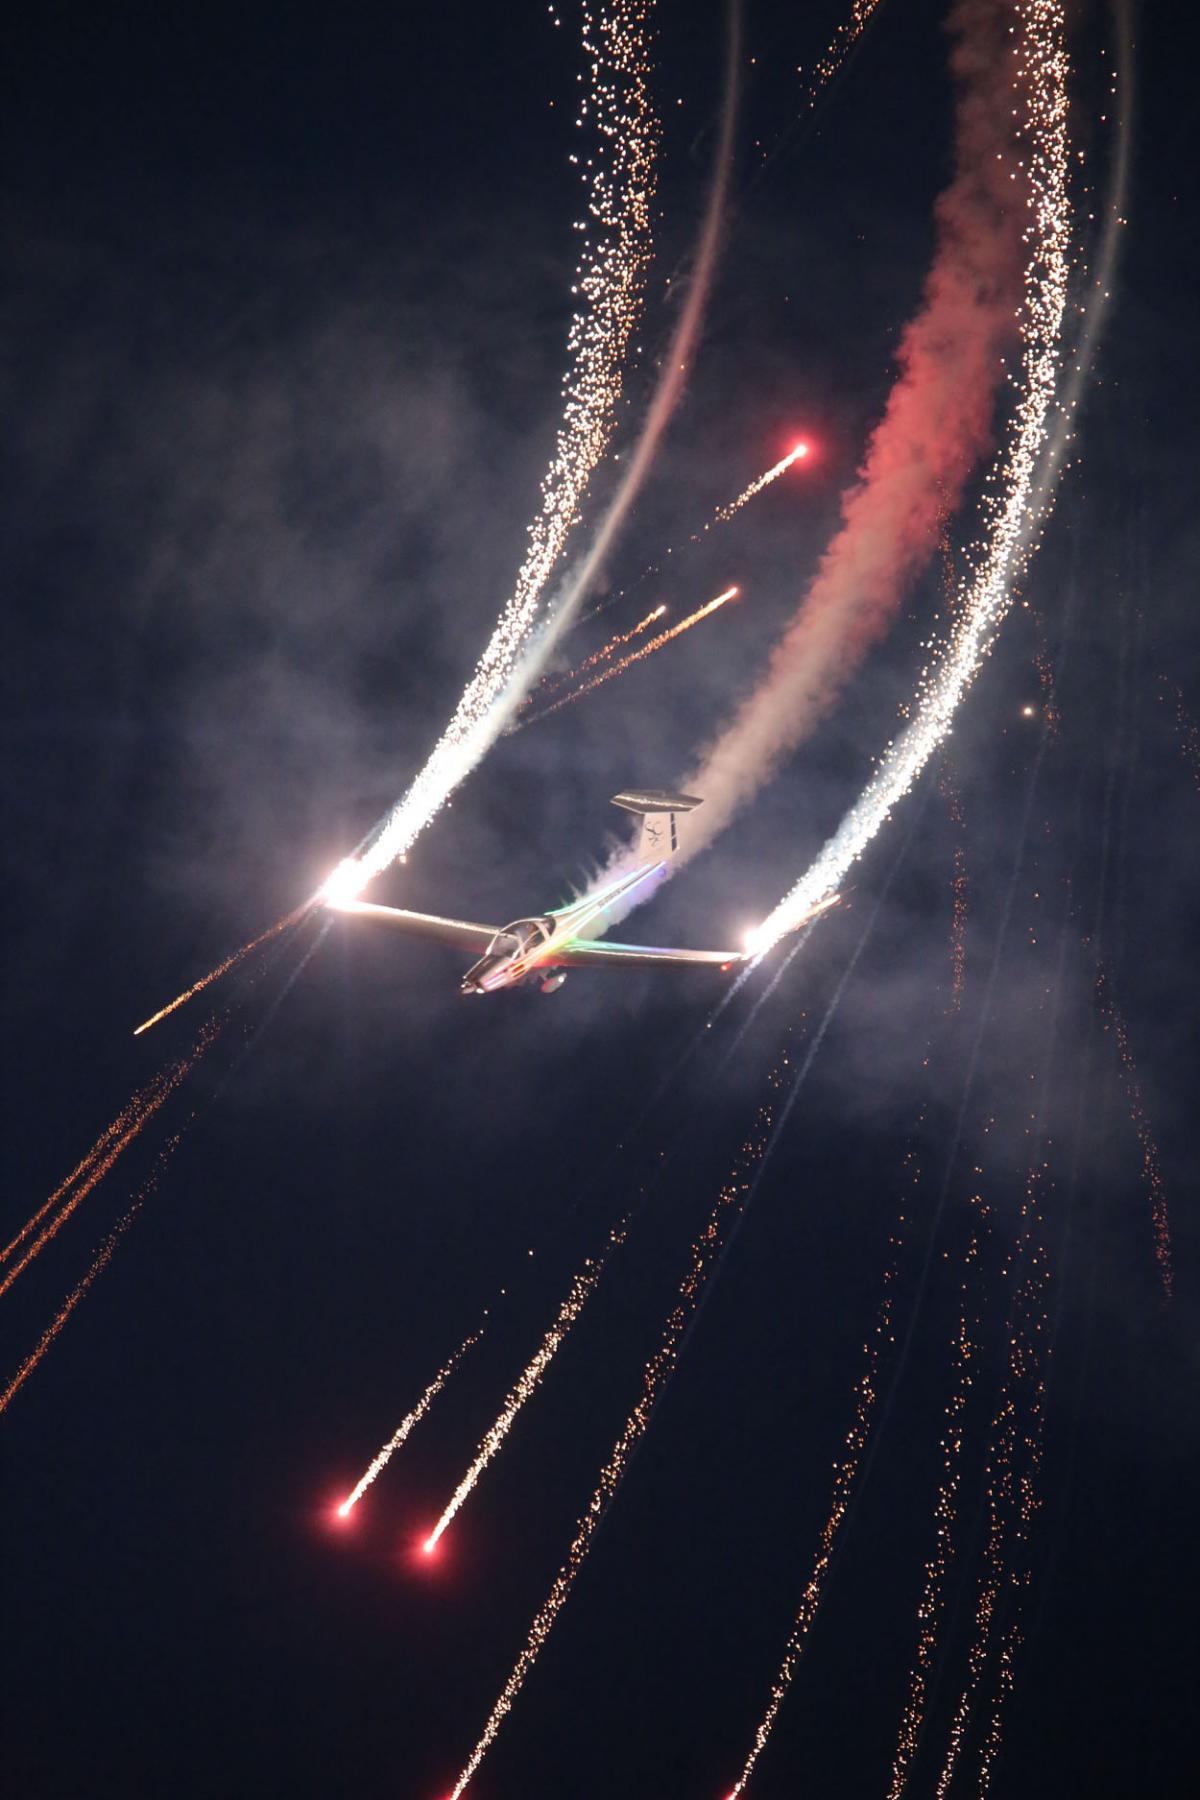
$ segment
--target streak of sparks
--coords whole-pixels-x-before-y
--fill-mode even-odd
[[[581,298],[568,332],[568,365],[563,384],[564,410],[552,461],[542,483],[542,506],[529,529],[526,555],[511,595],[444,734],[369,846],[351,863],[360,893],[369,880],[406,852],[498,733],[498,705],[523,653],[547,583],[577,519],[590,477],[608,448],[616,428],[622,371],[641,310],[650,257],[659,127],[651,95],[650,0],[586,0],[582,8],[583,49],[590,82],[575,125],[592,133],[591,154],[571,159],[585,166],[591,226],[578,224],[584,238],[571,294]],[[345,890],[349,873],[343,864],[339,879]]]
[[[143,1034],[181,1007],[245,959],[252,952],[301,919],[309,907],[306,903],[274,923],[258,936],[234,952],[218,965],[137,1027],[132,1034],[136,1037]]]
[[[953,853],[951,939],[951,969],[952,979],[950,1012],[958,1012],[962,1003],[965,976],[968,887],[965,852],[965,825],[959,791],[948,769],[944,769],[939,784],[955,829]]]
[[[141,1187],[129,1208],[105,1238],[90,1267],[68,1295],[35,1346],[0,1393],[0,1414],[7,1409],[12,1400],[40,1363],[96,1280],[111,1260],[120,1242],[136,1218],[146,1200],[154,1191],[169,1159],[184,1134],[184,1127],[167,1141],[159,1153],[153,1170]]]
[[[1173,1297],[1173,1255],[1170,1219],[1160,1154],[1146,1114],[1126,1023],[1111,994],[1105,975],[1102,969],[1097,978],[1096,992],[1106,1029],[1111,1028],[1115,1037],[1131,1119],[1137,1136],[1142,1158],[1142,1171],[1150,1201],[1154,1249],[1164,1301],[1169,1304]]]
[[[347,1518],[367,1488],[372,1484],[426,1413],[466,1354],[481,1339],[485,1327],[481,1326],[469,1335],[433,1378],[415,1405],[403,1419],[393,1435],[380,1450],[351,1492],[336,1508],[339,1518]]]
[[[786,457],[759,476],[735,499],[718,507],[701,529],[690,534],[686,541],[690,544],[700,543],[714,525],[728,521],[748,502],[795,464],[810,454],[810,446],[800,442]],[[652,576],[660,573],[667,558],[672,557],[681,546],[671,545],[661,554],[658,561],[647,566],[631,585],[635,589]],[[629,589],[620,589],[585,617],[591,618],[598,617],[626,595]]]
[[[1,1298],[110,1170],[216,1040],[223,1026],[214,1019],[204,1026],[187,1057],[155,1075],[125,1106],[80,1164],[24,1226],[4,1252],[2,1260],[23,1243],[60,1197],[66,1195],[62,1205],[8,1270],[0,1284]]]
[[[1008,1363],[1004,1385],[991,1425],[984,1480],[988,1524],[966,1680],[952,1719],[946,1754],[935,1790],[935,1800],[944,1800],[955,1774],[989,1660],[992,1642],[1006,1598],[1015,1612],[1001,1638],[998,1689],[982,1754],[980,1793],[985,1794],[1000,1744],[1003,1704],[1013,1686],[1013,1658],[1020,1639],[1019,1604],[1032,1579],[1029,1550],[1034,1521],[1041,1505],[1039,1488],[1045,1418],[1046,1296],[1049,1279],[1041,1191],[1047,1174],[1044,1160],[1030,1168],[1021,1209],[1021,1226],[1007,1261],[1006,1275],[1019,1271],[1009,1322]]]
[[[925,1565],[925,1578],[917,1613],[918,1632],[916,1652],[909,1679],[908,1693],[898,1734],[888,1800],[899,1800],[905,1790],[925,1717],[929,1683],[945,1605],[945,1584],[955,1552],[954,1541],[964,1428],[963,1421],[974,1380],[973,1370],[979,1353],[979,1311],[977,1297],[972,1317],[968,1294],[978,1271],[980,1237],[974,1232],[965,1251],[960,1316],[952,1347],[952,1389],[944,1410],[944,1423],[940,1444],[942,1467],[934,1505],[934,1551]],[[979,1195],[972,1195],[971,1202],[986,1222],[987,1210]]]
[[[600,1257],[588,1259],[576,1276],[553,1321],[532,1358],[506,1398],[496,1419],[483,1438],[473,1459],[424,1545],[425,1553],[432,1553],[445,1530],[467,1499],[485,1469],[500,1449],[519,1412],[541,1382],[547,1368],[586,1306],[604,1271],[610,1252],[624,1241],[627,1225],[623,1220],[611,1232],[606,1249]]]
[[[740,1151],[731,1175],[720,1191],[708,1220],[693,1244],[678,1299],[664,1325],[658,1346],[643,1369],[641,1391],[604,1465],[594,1493],[579,1522],[565,1560],[532,1623],[524,1646],[448,1799],[458,1800],[474,1777],[517,1698],[568,1597],[587,1556],[596,1533],[616,1493],[632,1453],[647,1430],[658,1398],[677,1363],[685,1330],[694,1315],[722,1246],[724,1221],[731,1211],[740,1210],[753,1186],[753,1174],[769,1144],[775,1109],[773,1097],[759,1108],[753,1128]],[[770,1078],[772,1087],[778,1090],[782,1072],[776,1069]]]
[[[546,718],[563,707],[576,701],[650,656],[707,618],[740,592],[736,585],[731,587],[665,631],[659,633],[642,646],[602,670],[581,685],[537,712],[534,717],[511,727],[509,732],[515,732]]]
[[[560,674],[543,677],[538,687],[543,692],[528,695],[521,703],[522,712],[535,704],[539,698],[548,698],[592,669],[609,660],[618,650],[636,639],[652,624],[664,616],[668,610],[665,604],[660,604],[629,630],[616,634],[603,646],[583,659],[577,667],[565,671]]]
[[[853,1417],[844,1439],[841,1457],[833,1465],[834,1478],[829,1511],[820,1533],[815,1559],[803,1591],[778,1671],[771,1686],[768,1702],[735,1785],[726,1800],[737,1800],[746,1788],[756,1764],[766,1746],[804,1650],[807,1636],[815,1619],[843,1521],[847,1513],[870,1432],[876,1402],[881,1359],[894,1344],[894,1292],[907,1223],[907,1210],[901,1209],[897,1230],[889,1241],[891,1255],[884,1274],[883,1293],[872,1334],[863,1346],[864,1366],[853,1392]],[[903,1160],[907,1187],[917,1187],[921,1171],[911,1147]]]
[[[1025,107],[1021,133],[1029,148],[1025,160],[1031,221],[1025,235],[1028,248],[1021,313],[1022,381],[1008,437],[989,480],[983,508],[985,531],[963,585],[947,640],[922,672],[911,722],[886,748],[863,794],[806,872],[763,923],[755,936],[756,954],[772,946],[818,900],[841,887],[848,872],[909,790],[950,730],[958,706],[991,649],[1012,600],[1013,585],[1031,555],[1050,504],[1070,407],[1061,407],[1057,434],[1051,418],[1061,373],[1063,326],[1068,294],[1071,211],[1068,189],[1067,73],[1062,0],[1019,0],[1016,89]]]
[[[795,446],[791,452],[752,482],[745,490],[731,502],[717,509],[712,522],[725,523],[750,501],[780,477],[797,462],[809,455],[809,446],[802,442]]]

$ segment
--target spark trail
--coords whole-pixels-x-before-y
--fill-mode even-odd
[[[792,451],[756,479],[731,502],[717,509],[712,522],[726,523],[751,500],[778,479],[798,461],[807,457],[809,450],[808,444],[802,442],[796,445]]]
[[[632,642],[654,623],[665,615],[668,609],[665,604],[660,604],[628,630],[616,634],[603,646],[583,659],[578,666],[556,675],[544,676],[538,686],[541,691],[526,696],[521,705],[521,710],[525,711],[536,704],[539,699],[553,698],[555,694],[593,669],[610,660],[617,651]]]
[[[603,1274],[611,1251],[624,1242],[628,1222],[623,1220],[611,1231],[605,1251],[598,1258],[589,1258],[576,1276],[551,1325],[535,1354],[506,1398],[497,1418],[482,1440],[475,1456],[424,1545],[425,1553],[432,1553],[444,1532],[471,1493],[484,1470],[498,1452],[521,1409],[539,1385],[550,1363],[582,1313]]]
[[[1006,1599],[1011,1603],[1012,1616],[1002,1635],[998,1666],[998,1686],[980,1763],[980,1794],[986,1794],[999,1746],[1004,1703],[1013,1688],[1015,1650],[1020,1640],[1020,1603],[1032,1580],[1029,1551],[1034,1521],[1041,1504],[1039,1489],[1045,1419],[1046,1296],[1049,1274],[1045,1241],[1042,1190],[1047,1178],[1047,1165],[1041,1160],[1029,1170],[1021,1210],[1021,1227],[1007,1261],[1006,1275],[1017,1275],[1009,1321],[1008,1362],[1004,1386],[991,1424],[985,1478],[987,1529],[972,1641],[968,1651],[966,1680],[952,1719],[946,1753],[935,1791],[935,1800],[945,1800],[960,1761]]]
[[[740,593],[736,586],[732,586],[685,618],[590,678],[581,685],[537,712],[532,717],[510,727],[509,736],[545,719],[565,706],[575,702],[655,653],[709,617],[721,607]]]
[[[929,1682],[945,1607],[946,1582],[955,1553],[954,1537],[961,1472],[964,1419],[974,1381],[974,1368],[979,1355],[980,1309],[977,1295],[972,1312],[968,1290],[979,1281],[980,1231],[973,1232],[965,1252],[960,1315],[952,1347],[952,1390],[944,1410],[943,1434],[940,1440],[942,1469],[934,1506],[934,1548],[925,1566],[925,1578],[917,1612],[918,1633],[916,1652],[909,1678],[908,1693],[897,1739],[888,1800],[901,1800],[908,1782],[926,1714]],[[988,1209],[977,1193],[970,1200],[986,1230]]]
[[[1154,1248],[1164,1302],[1169,1305],[1173,1297],[1173,1252],[1169,1210],[1159,1151],[1146,1114],[1125,1020],[1112,997],[1105,973],[1102,968],[1096,979],[1096,993],[1105,1027],[1112,1030],[1115,1038],[1130,1114],[1142,1155],[1142,1171],[1150,1201]]]
[[[596,1489],[578,1524],[565,1560],[531,1626],[524,1646],[448,1799],[458,1800],[476,1774],[519,1694],[560,1613],[589,1552],[596,1533],[616,1493],[633,1451],[647,1431],[656,1403],[676,1365],[687,1328],[696,1311],[721,1250],[726,1217],[742,1209],[752,1189],[754,1174],[770,1142],[775,1106],[773,1097],[760,1107],[754,1125],[704,1226],[692,1247],[688,1267],[679,1290],[679,1298],[664,1324],[659,1344],[644,1368],[640,1393],[601,1472]],[[772,1087],[778,1090],[782,1071],[776,1070],[770,1078]]]
[[[255,950],[301,920],[308,910],[311,903],[306,902],[273,924],[255,938],[234,952],[218,965],[137,1027],[132,1034],[136,1037],[145,1033],[207,988],[240,963]]]
[[[771,946],[812,903],[837,888],[947,736],[958,707],[992,645],[1011,602],[1013,585],[1029,558],[1052,499],[1054,483],[1064,455],[1075,399],[1068,399],[1051,420],[1062,369],[1062,335],[1068,290],[1071,211],[1068,193],[1067,63],[1062,0],[1019,0],[1015,91],[1021,104],[1031,218],[1021,314],[1022,379],[1012,425],[989,482],[984,539],[960,595],[953,629],[942,651],[924,671],[911,723],[887,748],[860,799],[806,872],[759,928],[755,944],[760,951]],[[1075,369],[1080,382],[1096,324],[1086,321]],[[1119,211],[1122,177],[1113,203],[1111,224]],[[1101,268],[1116,254],[1107,241]]]
[[[135,1220],[146,1200],[155,1190],[168,1161],[184,1135],[185,1126],[170,1138],[160,1151],[153,1169],[126,1212],[105,1238],[90,1267],[70,1292],[32,1350],[0,1393],[0,1415],[6,1410],[17,1393],[36,1369],[98,1277],[108,1265],[120,1242]]]
[[[1,1298],[106,1175],[220,1035],[224,1022],[213,1018],[202,1029],[187,1056],[156,1075],[135,1094],[74,1171],[33,1216],[5,1249],[0,1263],[21,1246],[56,1203],[65,1195],[59,1210],[46,1223],[0,1281]]]
[[[485,1327],[481,1326],[468,1336],[433,1378],[413,1408],[403,1419],[393,1435],[377,1454],[349,1495],[336,1508],[339,1518],[347,1518],[367,1488],[372,1484],[426,1413],[464,1357],[483,1335]]]
[[[833,1468],[834,1479],[829,1511],[819,1536],[816,1557],[802,1594],[768,1701],[737,1780],[727,1800],[739,1800],[768,1741],[796,1671],[818,1609],[843,1522],[847,1514],[870,1433],[877,1399],[881,1357],[894,1342],[894,1292],[909,1218],[903,1203],[896,1230],[889,1241],[890,1257],[883,1277],[883,1292],[872,1334],[863,1346],[864,1366],[853,1392],[853,1418],[843,1441],[842,1455]],[[916,1188],[921,1173],[911,1148],[903,1160],[908,1186]]]

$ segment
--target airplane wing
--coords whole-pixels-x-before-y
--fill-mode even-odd
[[[502,927],[451,919],[399,909],[354,899],[330,902],[330,909],[375,920],[405,934],[440,941],[470,953],[483,954]]]
[[[743,960],[742,953],[736,950],[719,951],[667,948],[644,945],[626,945],[605,940],[587,940],[558,946],[546,961],[562,967],[591,967],[662,964],[715,966],[727,968]]]

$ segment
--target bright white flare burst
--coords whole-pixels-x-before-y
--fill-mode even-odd
[[[1011,602],[1014,582],[1031,553],[1048,506],[1056,458],[1043,459],[1055,435],[1051,418],[1061,373],[1063,324],[1068,292],[1071,211],[1068,193],[1067,73],[1062,0],[1020,0],[1021,36],[1016,86],[1023,103],[1031,221],[1024,238],[1028,247],[1021,315],[1022,367],[1020,394],[1007,441],[992,472],[984,504],[985,533],[959,595],[952,636],[922,674],[911,724],[886,750],[860,799],[799,881],[752,935],[753,954],[761,954],[788,932],[824,896],[837,889],[950,731],[954,714],[989,651]]]
[[[322,891],[322,899],[358,897],[370,879],[403,855],[498,736],[507,710],[501,701],[536,620],[543,591],[576,522],[590,477],[609,447],[616,427],[622,372],[641,310],[650,256],[659,123],[651,98],[650,0],[608,0],[597,9],[586,0],[582,9],[583,51],[591,81],[575,124],[590,133],[590,155],[571,159],[586,164],[590,221],[576,225],[585,235],[571,293],[581,299],[569,329],[564,414],[551,464],[542,484],[542,506],[529,528],[527,553],[516,584],[450,722],[423,767],[363,854],[342,864]]]
[[[464,1356],[479,1340],[485,1330],[483,1326],[468,1336],[448,1361],[437,1373],[413,1408],[404,1418],[391,1438],[378,1453],[349,1495],[336,1509],[338,1517],[346,1519],[365,1491],[377,1477],[423,1417]]]

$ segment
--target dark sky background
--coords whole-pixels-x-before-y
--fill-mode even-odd
[[[464,1003],[453,954],[336,926],[273,1014],[312,928],[225,985],[234,1023],[187,1086],[2,1303],[4,1372],[16,1368],[177,1125],[196,1118],[119,1253],[4,1418],[5,1788],[26,1800],[443,1795],[467,1757],[632,1400],[688,1251],[784,1054],[794,1070],[880,903],[829,1034],[578,1587],[472,1794],[717,1800],[739,1770],[813,1558],[901,1211],[896,1343],[883,1358],[875,1437],[809,1647],[751,1793],[886,1794],[933,1514],[971,1194],[990,1209],[978,1280],[982,1349],[968,1418],[945,1629],[911,1794],[932,1794],[966,1661],[985,1524],[983,1450],[1004,1375],[1013,1247],[1030,1158],[1046,1155],[1047,1423],[1021,1646],[993,1792],[1001,1796],[1190,1795],[1196,1771],[1199,1256],[1196,1190],[1197,623],[1192,99],[1169,17],[1139,20],[1135,182],[1122,263],[1074,463],[1016,609],[940,760],[863,860],[850,905],[815,932],[730,1056],[767,972],[704,1034],[717,992],[708,976],[574,974],[560,994]],[[433,8],[38,7],[6,27],[3,532],[6,604],[5,1218],[18,1228],[139,1084],[192,1041],[204,1002],[135,1043],[131,1026],[309,892],[407,785],[451,711],[516,571],[557,422],[579,197],[571,122],[580,56],[574,11],[448,2]],[[664,598],[678,614],[737,580],[746,598],[626,678],[496,748],[378,897],[498,920],[561,902],[603,851],[619,786],[670,783],[752,680],[811,573],[888,385],[897,336],[920,296],[951,125],[940,5],[891,0],[812,123],[785,136],[840,9],[750,3],[737,203],[695,379],[600,591],[627,596],[567,647],[587,650]],[[826,725],[727,834],[627,928],[655,942],[719,943],[765,914],[834,827],[894,726],[938,592],[935,566]],[[721,73],[721,8],[670,0],[660,13],[656,84],[665,117],[658,258],[627,410],[631,432],[674,315],[664,295],[700,217]],[[435,1563],[414,1554],[583,1257],[641,1195],[636,1229]],[[486,1305],[490,1332],[344,1532],[329,1512]],[[1176,1297],[1163,1308],[1141,1151],[1097,974],[1124,1017],[1171,1214]],[[815,458],[650,581],[640,573],[803,435]],[[1107,13],[1076,16],[1078,136],[1101,183],[1108,141],[1096,121]],[[950,1004],[954,843],[967,871],[966,984]],[[979,1713],[954,1793],[978,1790]]]

